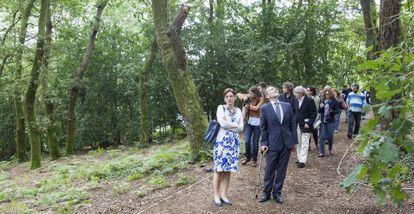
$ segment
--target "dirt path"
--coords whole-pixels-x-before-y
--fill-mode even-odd
[[[347,124],[342,121],[340,125],[340,132],[335,134],[334,151],[336,155],[322,158],[316,158],[317,152],[312,141],[311,150],[306,168],[298,169],[295,164],[296,154],[292,153],[283,190],[285,202],[281,205],[271,201],[260,203],[255,198],[257,168],[249,166],[240,166],[239,173],[232,175],[229,193],[229,198],[235,203],[231,206],[216,207],[212,201],[212,173],[208,173],[198,166],[183,172],[197,178],[198,183],[179,188],[174,187],[156,191],[143,198],[127,195],[116,197],[108,197],[98,194],[92,199],[92,203],[88,205],[82,205],[75,210],[79,212],[110,213],[227,213],[414,213],[413,193],[405,206],[398,207],[394,205],[379,207],[375,206],[375,198],[368,189],[364,188],[353,194],[346,193],[339,185],[343,178],[337,172],[337,167],[344,153],[351,143],[346,137],[346,131]],[[352,148],[341,169],[342,174],[346,174],[357,160],[353,157],[354,148]],[[174,175],[169,179],[174,180]],[[134,185],[137,189],[139,184]]]

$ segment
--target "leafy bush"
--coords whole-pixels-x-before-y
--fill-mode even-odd
[[[410,118],[414,109],[414,100],[411,95],[414,90],[414,51],[401,45],[381,53],[379,58],[375,60],[363,60],[358,67],[364,72],[368,71],[371,73],[366,78],[368,85],[376,90],[375,96],[378,101],[374,109],[374,118],[368,121],[366,125],[362,129],[362,133],[359,139],[359,146],[358,151],[364,159],[364,162],[358,165],[355,169],[340,185],[349,191],[358,186],[363,182],[367,182],[372,186],[377,198],[378,204],[386,204],[386,195],[389,195],[393,202],[401,203],[407,199],[408,195],[403,189],[405,180],[410,177],[409,172],[414,164],[414,160],[410,158],[414,153],[414,142],[412,134],[413,123]]]

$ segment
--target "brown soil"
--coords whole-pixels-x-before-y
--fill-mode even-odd
[[[74,210],[78,213],[414,213],[414,207],[413,192],[410,193],[410,198],[403,206],[390,205],[379,207],[375,205],[375,197],[368,187],[363,187],[358,191],[352,194],[346,193],[339,185],[343,178],[336,170],[343,155],[352,142],[347,139],[345,131],[348,125],[342,121],[340,125],[340,133],[335,134],[334,151],[336,155],[322,158],[316,158],[317,152],[313,143],[311,145],[311,151],[308,157],[308,162],[305,168],[299,169],[294,165],[296,155],[292,153],[284,186],[283,192],[285,203],[281,205],[272,200],[265,203],[259,203],[255,196],[257,169],[251,166],[241,166],[238,173],[232,175],[229,193],[229,197],[233,202],[232,206],[215,207],[212,200],[212,172],[206,172],[202,166],[194,166],[187,170],[179,172],[182,174],[193,177],[198,182],[182,187],[170,187],[161,190],[157,190],[142,181],[132,182],[130,190],[127,194],[119,194],[114,191],[109,181],[91,192],[91,204],[78,204]],[[355,146],[352,146],[340,169],[341,174],[346,175],[359,160],[355,153]],[[141,198],[136,194],[138,189],[146,189],[147,195]],[[177,180],[178,175],[171,175],[168,179],[172,184]],[[259,185],[262,189],[262,179]]]

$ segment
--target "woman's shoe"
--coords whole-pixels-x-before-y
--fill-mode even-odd
[[[214,198],[213,201],[217,207],[221,207],[222,205],[221,199],[218,203]]]
[[[320,154],[316,157],[324,157],[324,154]]]
[[[231,201],[227,199],[228,200],[224,200],[223,198],[220,198],[222,203],[223,203],[227,205],[232,205],[232,202]]]
[[[249,161],[250,163],[250,159],[244,159],[241,163],[242,165],[246,165]]]
[[[330,156],[334,156],[334,153],[331,151],[329,152]]]

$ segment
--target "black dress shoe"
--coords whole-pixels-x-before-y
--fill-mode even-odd
[[[271,199],[270,196],[262,196],[259,200],[260,204],[261,203],[265,202]]]
[[[305,167],[305,163],[300,163],[300,161],[297,165],[298,168],[304,168]]]
[[[282,204],[284,200],[282,196],[281,195],[278,195],[274,196],[274,198],[276,202],[276,203],[281,204]]]
[[[231,201],[227,199],[227,200],[222,199],[224,198],[220,198],[222,203],[226,205],[232,205],[232,202]]]

